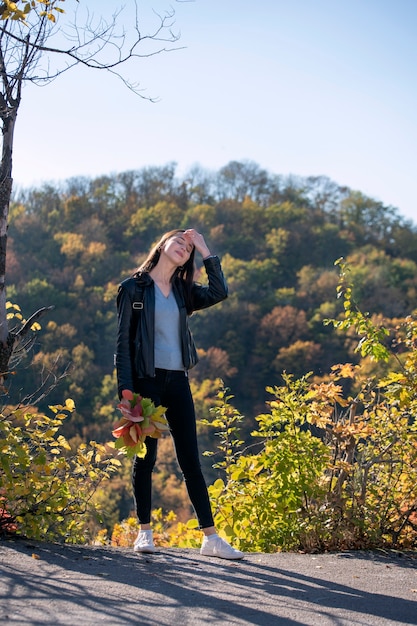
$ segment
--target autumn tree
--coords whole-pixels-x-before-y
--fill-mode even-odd
[[[40,316],[46,309],[37,312],[17,331],[9,330],[6,312],[6,259],[9,207],[12,190],[12,159],[15,125],[22,98],[22,89],[26,83],[47,84],[69,70],[80,65],[96,71],[107,72],[118,78],[133,92],[144,97],[137,83],[131,82],[126,73],[126,66],[128,62],[160,53],[179,39],[171,30],[174,14],[172,10],[158,17],[158,22],[153,33],[143,35],[139,26],[137,3],[133,2],[135,16],[127,30],[122,23],[122,9],[116,10],[110,20],[96,19],[87,12],[81,24],[78,9],[83,2],[67,0],[65,11],[63,7],[65,0],[6,0],[0,4],[0,120],[2,132],[2,147],[0,169],[0,383],[7,376],[13,351],[22,337],[28,334],[34,319]],[[68,10],[73,7],[77,9],[72,16]]]

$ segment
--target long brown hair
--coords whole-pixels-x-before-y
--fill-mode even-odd
[[[193,245],[193,248],[188,259],[183,266],[178,267],[173,274],[171,281],[172,281],[177,277],[183,281],[185,299],[187,311],[190,315],[192,311],[191,302],[191,289],[194,281],[195,267],[194,259],[195,257],[195,248]],[[160,258],[161,251],[168,239],[185,232],[185,229],[174,229],[162,235],[160,239],[151,249],[143,263],[138,268],[133,275],[134,277],[143,272],[149,273],[157,264]]]

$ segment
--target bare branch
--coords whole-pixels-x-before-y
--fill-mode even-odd
[[[15,62],[20,62],[20,69],[12,75],[14,84],[24,81],[39,83],[49,83],[65,72],[80,64],[90,69],[105,70],[117,77],[132,91],[144,99],[154,101],[154,99],[143,95],[138,82],[133,82],[119,71],[126,63],[135,59],[144,59],[168,52],[176,51],[184,47],[174,46],[181,36],[173,31],[175,11],[171,9],[163,14],[153,11],[158,20],[158,24],[150,34],[142,35],[139,23],[137,3],[135,1],[135,14],[133,32],[129,39],[128,34],[124,28],[117,33],[118,24],[123,8],[114,13],[109,23],[102,18],[95,24],[93,15],[88,14],[86,23],[81,27],[77,24],[77,11],[75,17],[75,21],[59,31],[65,40],[75,42],[68,48],[46,45],[46,40],[53,36],[54,26],[44,17],[40,19],[35,32],[31,26],[28,33],[24,33],[21,26],[10,22],[0,29],[0,46],[3,37],[7,37],[9,46],[9,58],[13,56]],[[66,66],[51,72],[49,65],[40,73],[34,75],[33,71],[41,57],[50,55],[66,59]],[[156,43],[172,44],[169,46],[161,46],[154,50],[144,51],[144,45]],[[18,60],[16,53],[17,49],[21,53],[24,48],[27,54]],[[100,58],[104,50],[107,54],[106,59]],[[109,58],[109,52],[113,52],[113,59]],[[10,42],[14,42],[15,46],[10,48]]]
[[[31,316],[22,326],[15,334],[15,338],[22,338],[28,333],[35,321],[39,319],[45,314],[55,308],[54,306],[50,306],[46,307],[43,307],[35,312]]]
[[[61,371],[57,372],[50,369],[49,370],[43,369],[41,372],[41,381],[37,389],[20,400],[20,404],[24,406],[29,405],[38,405],[43,400],[58,386],[61,381],[67,377],[71,367],[71,364],[66,364]],[[53,364],[56,369],[57,369],[61,357],[57,356]]]

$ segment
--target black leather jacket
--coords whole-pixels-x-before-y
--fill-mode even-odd
[[[117,298],[118,328],[115,361],[117,373],[119,398],[124,389],[137,391],[135,382],[139,378],[150,376],[155,376],[154,357],[154,316],[155,308],[154,283],[150,275],[144,272],[137,277],[128,278],[120,284]],[[191,293],[192,307],[194,311],[209,307],[227,298],[228,292],[226,282],[222,272],[219,257],[213,256],[203,261],[208,278],[208,287],[194,282]],[[192,368],[198,361],[195,345],[188,323],[188,316],[185,303],[182,279],[175,278],[172,287],[179,308],[180,318],[180,330],[182,357],[184,366],[187,370]]]

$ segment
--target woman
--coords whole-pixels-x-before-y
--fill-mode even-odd
[[[116,356],[119,397],[126,388],[153,400],[155,404],[167,407],[166,415],[175,447],[177,458],[185,480],[188,493],[204,536],[200,552],[204,555],[228,559],[242,559],[243,553],[233,548],[216,533],[206,485],[201,468],[197,443],[195,412],[188,379],[188,372],[198,361],[194,342],[188,326],[188,318],[194,311],[214,305],[227,297],[227,288],[218,257],[211,254],[202,235],[193,229],[183,230],[179,229],[164,234],[134,275],[120,284],[117,300],[118,316],[118,330]],[[147,451],[145,458],[135,457],[132,480],[140,530],[134,544],[134,552],[151,553],[155,551],[150,523],[151,509],[151,478],[157,455],[157,439],[148,437],[146,441]],[[208,287],[198,284],[193,281],[195,249],[202,257],[208,279]]]

